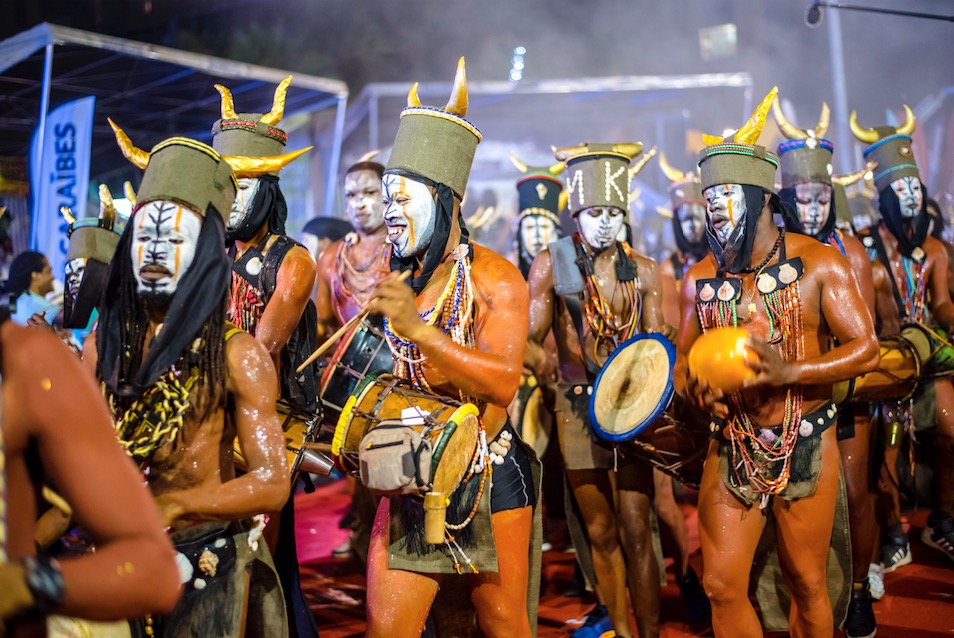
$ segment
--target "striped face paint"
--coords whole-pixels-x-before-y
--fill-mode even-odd
[[[153,201],[145,204],[135,212],[129,223],[133,225],[130,251],[138,292],[165,295],[174,294],[181,279],[193,262],[202,222],[201,216],[189,209],[168,201]]]
[[[237,180],[238,188],[236,196],[227,223],[227,230],[235,230],[244,220],[251,211],[252,204],[259,189],[260,181],[258,178],[242,178]]]
[[[707,212],[710,225],[719,244],[728,251],[741,242],[743,229],[745,225],[746,207],[745,197],[742,186],[738,184],[725,184],[712,186],[704,190],[703,195],[707,205]]]
[[[890,186],[898,196],[902,216],[908,218],[916,217],[920,211],[922,206],[922,194],[920,180],[916,177],[908,176],[892,181]]]

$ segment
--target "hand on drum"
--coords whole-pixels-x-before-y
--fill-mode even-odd
[[[671,342],[675,344],[675,340],[677,335],[677,331],[675,327],[667,323],[660,326],[658,330],[654,331],[662,336]]]
[[[415,333],[427,325],[420,318],[417,307],[415,294],[410,286],[404,281],[401,273],[393,272],[379,283],[371,300],[368,304],[367,310],[372,313],[379,313],[387,316],[390,320],[392,329],[399,333],[408,340],[415,341]]]
[[[686,391],[689,396],[697,406],[712,414],[723,419],[727,418],[729,413],[728,406],[725,400],[725,394],[721,389],[710,387],[707,382],[701,380],[692,374],[688,374],[686,380]]]
[[[792,369],[775,347],[759,339],[750,337],[746,346],[759,356],[746,359],[746,365],[756,373],[755,378],[746,381],[743,386],[747,389],[766,386],[773,387],[780,387],[793,384],[795,380],[791,378]]]

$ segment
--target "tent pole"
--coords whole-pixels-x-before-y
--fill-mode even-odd
[[[327,184],[325,196],[325,208],[324,212],[325,216],[334,216],[332,210],[335,198],[337,177],[340,160],[343,133],[345,121],[345,112],[347,104],[347,96],[339,97],[336,113],[335,125],[331,156],[329,161],[328,170]]]
[[[37,160],[37,166],[42,169],[43,163],[42,153],[44,152],[46,123],[49,107],[52,77],[52,64],[54,43],[50,42],[45,46],[44,66],[38,126],[38,142],[37,147],[42,155]],[[38,226],[35,222],[38,211],[33,210],[31,216],[31,249],[37,249],[39,239],[36,235],[38,231]],[[33,193],[33,203],[36,204],[36,195]]]

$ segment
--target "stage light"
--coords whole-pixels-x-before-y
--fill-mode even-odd
[[[509,80],[512,84],[516,84],[522,79],[523,71],[525,67],[524,55],[526,54],[526,47],[519,45],[513,49],[513,54],[511,60],[511,68],[509,74]]]

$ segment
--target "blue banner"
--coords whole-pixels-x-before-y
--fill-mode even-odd
[[[55,278],[63,277],[68,242],[66,234],[67,224],[60,212],[60,206],[69,206],[77,219],[85,217],[89,177],[91,138],[95,97],[91,96],[66,103],[48,113],[42,150],[40,144],[39,125],[34,133],[30,153],[30,173],[32,208],[31,231],[31,249],[47,255]]]

